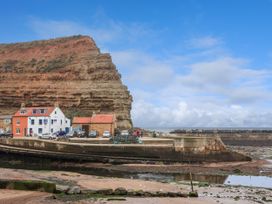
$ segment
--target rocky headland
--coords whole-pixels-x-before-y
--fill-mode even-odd
[[[11,44],[0,44],[0,114],[13,114],[23,103],[26,106],[52,106],[58,103],[59,105],[69,117],[78,116],[89,116],[94,113],[116,113],[117,125],[120,128],[130,128],[132,124],[130,113],[132,100],[132,97],[126,86],[122,84],[121,77],[112,61],[110,54],[101,53],[93,39],[87,36],[73,36],[71,37],[59,38],[55,39]]]

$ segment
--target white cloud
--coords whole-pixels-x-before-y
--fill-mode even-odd
[[[182,56],[182,60],[174,60],[180,58],[175,58],[160,60],[155,59],[146,53],[130,52],[124,52],[124,55],[120,55],[116,58],[113,58],[119,67],[128,67],[127,79],[132,79],[132,76],[137,76],[139,80],[126,80],[130,87],[136,87],[147,90],[141,92],[131,90],[134,96],[133,119],[136,125],[148,127],[176,127],[180,126],[185,127],[248,127],[252,126],[257,127],[268,127],[272,122],[269,120],[272,116],[272,111],[259,107],[264,102],[272,101],[272,95],[265,85],[265,81],[272,76],[271,71],[267,70],[256,70],[248,68],[251,64],[248,60],[226,56],[212,60],[193,62]],[[157,88],[149,90],[150,86],[144,88],[138,84],[152,85]],[[157,76],[158,81],[152,79]],[[163,66],[163,72],[159,69]],[[265,116],[267,120],[261,118]],[[184,69],[185,72],[179,71]]]
[[[214,37],[210,36],[203,36],[205,37],[194,38],[188,41],[188,46],[194,48],[205,49],[217,46],[221,44],[222,44],[222,40],[219,38]]]
[[[173,78],[175,74],[171,67],[169,63],[162,61],[151,56],[149,54],[131,50],[116,52],[112,52],[113,60],[117,63],[119,67],[127,72],[127,73],[124,79],[133,83],[140,83],[146,85],[156,86],[169,83],[169,79]]]
[[[201,106],[206,106],[206,108],[201,107],[193,105],[191,105],[185,101],[181,101],[173,106],[157,106],[153,104],[142,101],[137,101],[133,110],[133,114],[134,120],[139,126],[146,127],[272,127],[272,112],[259,112],[240,106],[236,105],[228,106],[222,106],[211,103],[209,104],[202,104]],[[143,121],[143,116],[146,118]]]

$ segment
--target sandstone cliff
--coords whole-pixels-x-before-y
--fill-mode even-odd
[[[51,106],[58,102],[60,106],[69,117],[76,116],[86,116],[90,115],[94,112],[99,113],[116,113],[119,128],[130,128],[132,124],[130,114],[132,98],[126,86],[122,84],[121,77],[113,63],[110,55],[101,53],[92,38],[85,36],[74,36],[49,40],[9,44],[0,44],[0,114],[13,114],[24,102],[26,106]]]

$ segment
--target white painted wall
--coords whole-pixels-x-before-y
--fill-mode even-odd
[[[69,132],[71,129],[71,124],[70,119],[66,118],[64,114],[61,110],[60,108],[56,107],[49,117],[28,117],[28,127],[27,134],[30,135],[30,131],[32,127],[32,131],[33,135],[38,135],[50,133],[54,133],[58,131],[66,131],[66,129],[67,127]],[[39,128],[42,128],[42,133],[39,133]],[[31,124],[31,120],[34,120],[34,125]],[[42,120],[42,125],[39,124],[39,120]],[[45,120],[47,120],[47,124],[46,125]]]
[[[64,114],[61,110],[60,108],[56,107],[54,111],[51,113],[50,118],[51,119],[50,124],[50,131],[54,133],[61,130],[64,131],[65,131],[66,128],[69,128],[69,132],[71,128],[71,124],[70,119],[66,118]],[[53,123],[52,125],[52,121],[53,119]]]

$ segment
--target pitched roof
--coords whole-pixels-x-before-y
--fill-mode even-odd
[[[0,119],[11,119],[12,117],[12,115],[0,115]]]
[[[27,108],[22,108],[14,114],[14,116],[29,117],[35,117],[46,116],[50,116],[50,115],[55,109],[55,107],[25,107]],[[43,110],[45,111],[40,111]]]
[[[112,114],[97,114],[91,117],[74,117],[73,120],[73,124],[83,124],[100,123],[113,123],[114,121],[114,115]]]
[[[94,123],[113,123],[114,121],[114,115],[112,114],[97,114],[93,116],[92,115],[92,119],[91,122]]]
[[[74,117],[73,120],[73,124],[87,124],[91,123],[91,117]]]

